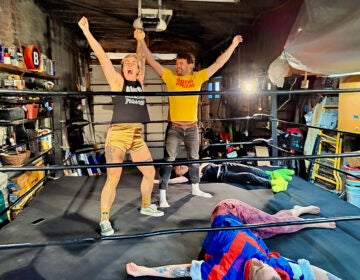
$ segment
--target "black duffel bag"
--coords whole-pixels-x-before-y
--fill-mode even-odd
[[[23,108],[21,107],[9,107],[7,108],[0,108],[0,121],[11,121],[23,119],[25,118],[25,112]]]

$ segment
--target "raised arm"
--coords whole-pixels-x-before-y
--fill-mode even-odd
[[[233,52],[239,44],[239,43],[243,42],[243,39],[241,35],[236,35],[233,39],[233,40],[230,46],[218,57],[214,63],[207,68],[208,72],[208,78],[211,78],[220,68],[224,66],[224,64],[228,61],[231,56]]]
[[[121,75],[115,69],[109,58],[102,47],[98,42],[93,36],[89,29],[89,25],[88,21],[86,17],[82,17],[79,21],[78,24],[87,40],[90,46],[94,52],[99,61],[105,76],[112,90],[117,90],[119,89],[114,87],[120,82],[123,83],[123,79]],[[122,88],[122,85],[119,87]]]
[[[163,68],[160,63],[159,63],[155,60],[153,55],[147,46],[146,42],[145,41],[145,34],[143,30],[144,36],[140,39],[137,41],[139,42],[142,49],[142,51],[145,56],[146,60],[156,73],[161,77],[163,73]]]
[[[142,85],[142,87],[144,87],[145,71],[145,55],[142,48],[141,47],[139,40],[144,39],[145,35],[145,33],[140,29],[135,29],[134,33],[134,37],[137,41],[136,53],[139,61],[139,65],[140,71],[139,76],[139,80]]]

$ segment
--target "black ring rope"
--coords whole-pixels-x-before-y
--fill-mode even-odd
[[[237,142],[232,142],[216,143],[206,144],[202,145],[205,147],[212,146],[216,146],[233,145],[247,145],[262,144],[266,143],[266,144],[270,145],[269,142],[270,144],[273,140],[271,138],[267,139],[263,138],[257,138],[251,141]]]
[[[295,125],[302,126],[304,126],[308,128],[312,128],[327,131],[337,132],[339,133],[348,134],[354,136],[360,137],[360,134],[358,133],[347,131],[335,129],[325,128],[317,126],[315,126],[304,124],[293,122],[277,119],[273,119],[271,120],[277,121],[283,123]]]
[[[18,96],[30,95],[33,96],[44,96],[49,97],[53,96],[60,97],[68,96],[83,97],[100,95],[105,96],[112,96],[118,93],[114,91],[98,91],[94,92],[90,91],[81,92],[75,91],[69,91],[65,92],[61,91],[41,91],[35,92],[31,90],[22,90],[4,89],[0,89],[0,96],[14,96],[15,93],[17,97]],[[353,92],[359,92],[360,90],[359,88],[353,88],[351,89],[333,89],[299,90],[286,90],[280,91],[276,90],[264,91],[258,91],[257,94],[260,95],[274,95],[297,94],[304,94],[309,95],[322,93],[323,94],[333,94]],[[221,92],[207,91],[195,91],[181,92],[181,96],[205,95],[222,94],[236,95],[243,94],[249,95],[240,89],[233,89],[231,90],[226,90]],[[147,96],[179,96],[179,92],[149,92],[142,92],[142,95]]]
[[[106,164],[70,165],[35,166],[31,166],[13,167],[9,166],[5,167],[0,167],[0,172],[25,171],[52,170],[78,169],[83,168],[103,168],[124,167],[151,166],[166,166],[171,165],[175,166],[178,165],[197,164],[213,162],[218,163],[224,162],[239,161],[266,161],[289,160],[299,160],[303,159],[306,160],[322,158],[335,158],[358,157],[360,153],[340,153],[342,154],[314,155],[300,155],[276,157],[243,157],[231,158],[209,159],[189,160],[167,161],[157,161],[135,162],[112,163]]]
[[[251,116],[239,117],[235,117],[224,119],[226,118],[220,118],[202,119],[197,121],[200,122],[206,122],[223,121],[227,121],[248,120],[252,120],[250,119],[259,120],[263,120],[263,118],[269,119],[271,116],[267,114],[258,114],[256,113]],[[102,125],[109,125],[112,123],[109,121],[95,121],[95,122],[84,120],[80,120],[82,121],[75,121],[66,125],[66,127],[77,126],[84,126],[89,124]],[[154,120],[147,123],[145,124],[162,123],[169,123],[169,120],[165,119],[167,120]],[[67,121],[62,121],[63,123]]]
[[[266,120],[274,122],[279,122],[308,128],[312,128],[327,131],[337,132],[345,134],[347,134],[359,137],[359,133],[352,132],[343,130],[333,129],[310,125],[294,122],[287,121],[276,118],[268,114],[258,114],[256,113],[251,116],[240,117],[224,118],[200,119],[199,122],[205,122],[226,121],[249,120]],[[101,122],[97,121],[97,122],[84,121],[82,122],[77,122],[68,124],[67,126],[71,126],[76,125],[79,123],[83,125],[92,124],[99,124],[108,125],[111,123],[108,121]],[[154,120],[156,121],[151,121],[147,124],[158,123],[169,123],[169,121],[167,120]]]
[[[89,237],[77,239],[59,240],[54,241],[42,242],[30,243],[32,242],[24,243],[0,244],[0,250],[30,248],[52,246],[64,246],[80,244],[91,243],[102,241],[135,239],[136,238],[143,238],[155,236],[165,235],[183,233],[206,232],[218,231],[227,230],[237,230],[259,228],[269,227],[284,226],[294,225],[309,224],[331,222],[360,220],[360,216],[341,216],[343,217],[323,218],[307,219],[299,221],[276,222],[272,223],[245,224],[240,226],[220,227],[187,228],[181,229],[174,229],[164,230],[134,234],[121,235],[117,235],[102,237]]]
[[[344,173],[342,174],[346,175],[356,178],[360,180],[360,175],[352,174],[348,172],[331,166],[323,163],[319,162],[314,163],[314,161],[315,160],[311,160],[312,163],[313,161],[313,164],[317,164],[323,167],[325,167],[332,170],[336,171],[340,173]]]

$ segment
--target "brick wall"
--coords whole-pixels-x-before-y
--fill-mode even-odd
[[[37,45],[42,53],[46,54],[50,58],[56,61],[57,76],[61,78],[58,83],[56,90],[76,90],[76,82],[78,74],[77,57],[79,52],[76,46],[75,39],[69,30],[67,30],[63,25],[52,18],[44,11],[36,5],[34,0],[0,0],[0,43],[7,47],[23,48],[27,45]]]

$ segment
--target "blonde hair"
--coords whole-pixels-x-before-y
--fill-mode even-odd
[[[135,58],[137,62],[137,64],[139,71],[138,75],[140,75],[141,71],[141,64],[139,59],[137,55],[135,54],[128,54],[122,59],[121,64],[121,71],[122,73],[123,62],[128,58]]]

